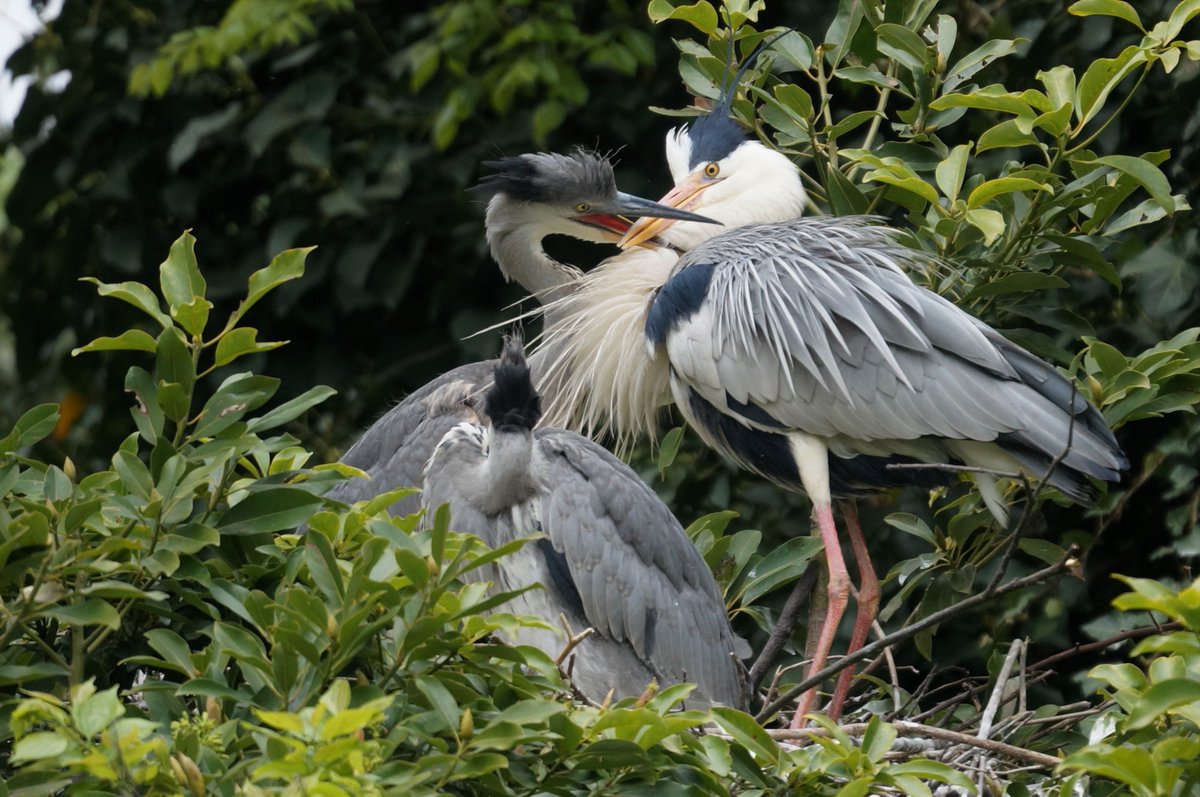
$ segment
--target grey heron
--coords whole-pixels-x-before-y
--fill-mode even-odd
[[[927,265],[928,256],[898,244],[896,231],[862,217],[800,219],[804,191],[795,164],[748,135],[730,116],[736,78],[712,111],[667,136],[667,157],[676,186],[661,202],[706,214],[726,228],[643,219],[626,234],[625,246],[656,233],[686,252],[651,292],[642,294],[644,356],[635,367],[665,372],[676,406],[705,442],[740,465],[785,488],[808,493],[824,546],[829,574],[829,604],[809,673],[822,669],[848,601],[850,583],[832,512],[832,500],[914,481],[926,485],[940,477],[933,471],[893,471],[887,466],[902,463],[953,463],[1038,476],[1062,455],[1048,483],[1079,502],[1092,497],[1088,477],[1114,483],[1129,464],[1102,416],[1052,367],[938,295],[913,284],[904,269]],[[880,591],[852,501],[842,506],[860,577],[858,608],[849,650],[862,646],[878,606]],[[1001,519],[1006,511],[993,479],[980,473],[975,477],[989,509]],[[836,686],[827,713],[837,718],[853,675],[847,669]],[[802,697],[795,722],[812,708],[814,689]]]
[[[595,629],[575,650],[572,682],[586,697],[599,702],[612,690],[618,698],[641,695],[652,681],[662,686],[687,681],[698,684],[692,698],[696,705],[722,704],[743,707],[746,701],[735,653],[741,641],[734,636],[715,578],[673,514],[626,464],[586,437],[558,429],[534,429],[541,417],[540,404],[520,344],[508,341],[480,409],[487,423],[460,423],[447,432],[435,448],[426,468],[422,501],[427,511],[448,503],[452,528],[476,534],[493,548],[536,532],[546,535],[489,565],[494,587],[508,592],[539,582],[544,588],[525,592],[505,605],[508,611],[540,617],[554,626],[563,614],[573,629]],[[537,647],[553,658],[564,644],[552,631],[526,628],[513,641]]]
[[[655,214],[699,222],[704,218],[618,191],[610,160],[579,149],[569,155],[545,153],[526,154],[483,164],[492,170],[478,185],[479,191],[491,193],[485,222],[490,250],[506,279],[515,281],[541,302],[568,296],[582,271],[548,257],[542,246],[543,239],[556,233],[598,243],[615,243],[630,224],[623,216]],[[347,503],[370,498],[398,488],[419,486],[424,466],[434,447],[448,429],[465,418],[459,405],[442,401],[446,389],[454,392],[466,387],[479,392],[490,383],[496,360],[464,364],[438,377],[408,396],[369,427],[340,460],[367,473],[371,479],[351,479],[335,485],[327,497]],[[398,515],[416,512],[420,500],[414,495],[397,501],[389,511]]]

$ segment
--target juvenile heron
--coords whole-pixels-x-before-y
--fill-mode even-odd
[[[1048,483],[1080,502],[1091,498],[1088,477],[1114,483],[1128,464],[1103,417],[1052,367],[939,296],[911,282],[904,270],[929,265],[927,255],[898,244],[895,231],[863,217],[800,219],[804,194],[797,167],[787,158],[752,139],[729,116],[736,78],[712,111],[667,136],[667,157],[676,186],[661,202],[706,214],[727,228],[642,220],[627,233],[624,246],[656,234],[686,252],[655,287],[625,301],[647,303],[641,316],[644,356],[629,367],[665,376],[677,407],[706,443],[750,471],[811,498],[829,569],[829,605],[809,674],[822,670],[851,589],[832,513],[832,499],[913,482],[926,486],[947,476],[932,471],[889,470],[896,463],[950,463],[1040,475],[1061,455]],[[849,651],[862,646],[877,610],[880,592],[852,502],[844,503],[844,517],[860,574],[859,605]],[[975,475],[989,509],[1002,519],[1006,509],[992,478]],[[853,675],[847,669],[837,683],[827,713],[837,718]],[[813,707],[814,689],[801,698],[796,723]]]
[[[546,535],[492,564],[490,576],[496,588],[509,591],[540,582],[544,589],[526,591],[505,606],[509,611],[538,617],[555,626],[563,614],[573,629],[591,628],[595,631],[575,648],[572,681],[585,696],[600,702],[611,689],[618,698],[641,695],[652,681],[662,686],[686,681],[698,684],[690,702],[705,707],[713,702],[742,708],[746,701],[734,651],[745,645],[732,633],[720,591],[709,569],[672,513],[628,466],[588,438],[558,429],[535,429],[542,411],[520,344],[508,342],[481,407],[487,424],[462,423],[449,430],[437,445],[426,468],[422,501],[427,511],[448,503],[453,528],[476,534],[493,548],[536,532]],[[521,629],[514,642],[536,646],[553,659],[564,643],[555,633],[539,629]]]
[[[623,216],[654,214],[700,222],[704,218],[618,191],[610,160],[579,149],[569,155],[541,153],[521,155],[483,164],[494,171],[479,182],[478,190],[491,193],[485,222],[490,250],[506,280],[515,280],[536,299],[550,301],[568,296],[583,272],[553,259],[542,248],[543,239],[558,234],[598,243],[615,243],[630,224]],[[438,440],[456,423],[470,418],[459,404],[442,401],[444,391],[482,391],[490,382],[496,360],[466,364],[437,377],[405,398],[367,429],[340,460],[367,473],[371,478],[342,481],[327,496],[347,503],[367,499],[393,489],[419,486],[423,469]],[[416,512],[420,499],[411,495],[390,507],[393,515]],[[636,258],[651,250],[641,249],[622,256]],[[542,388],[553,394],[553,385]]]

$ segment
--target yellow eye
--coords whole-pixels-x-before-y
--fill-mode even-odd
[[[574,210],[578,213],[582,214],[586,213],[591,209],[591,205],[586,202],[581,202],[575,206]]]
[[[709,162],[704,168],[704,173],[706,177],[713,178],[717,177],[720,172],[720,167],[718,163],[714,162]]]

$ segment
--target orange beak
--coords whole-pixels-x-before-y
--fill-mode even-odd
[[[698,173],[692,175],[682,183],[676,186],[659,200],[660,204],[684,210],[691,210],[695,207],[698,197],[706,190],[719,182],[719,179],[706,178],[703,174]],[[623,249],[640,246],[675,223],[674,219],[642,217],[630,227],[617,245]]]

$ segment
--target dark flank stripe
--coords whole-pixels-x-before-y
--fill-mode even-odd
[[[714,264],[700,263],[683,269],[668,280],[659,291],[653,302],[647,317],[645,328],[646,337],[655,345],[661,345],[671,331],[698,311],[705,300],[714,269]]]

